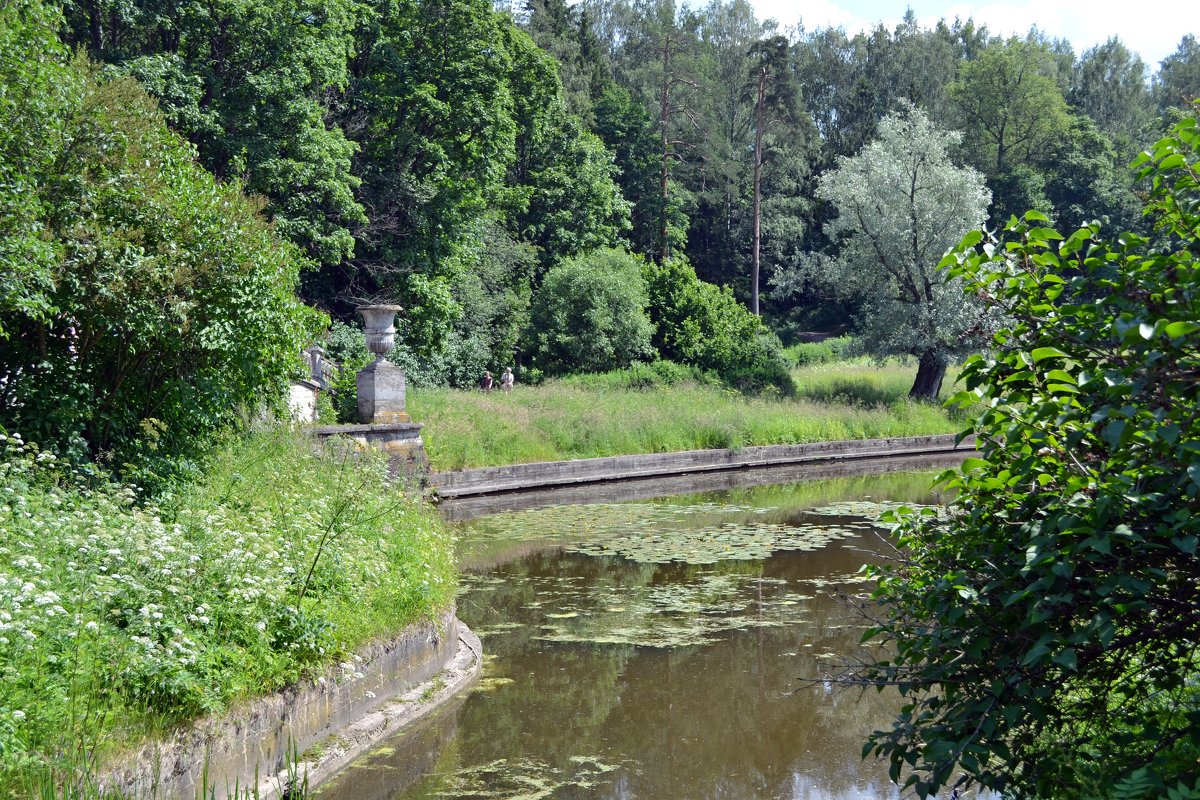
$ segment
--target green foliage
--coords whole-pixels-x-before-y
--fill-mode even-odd
[[[364,334],[361,328],[334,320],[331,324],[325,343],[326,357],[336,368],[327,395],[333,407],[335,418],[331,423],[354,424],[359,422],[357,402],[357,372],[373,361],[373,355],[367,350]]]
[[[93,482],[14,436],[1,440],[0,483],[6,487],[0,510],[0,789],[11,789],[28,770],[56,767],[62,754],[81,750],[102,759],[111,747],[133,745],[143,735],[284,686],[348,656],[363,643],[435,614],[453,600],[453,541],[429,507],[389,485],[383,454],[317,448],[309,438],[279,429],[222,446],[205,478],[149,505],[136,505],[132,488]]]
[[[24,0],[0,5],[0,99],[0,342],[13,335],[13,317],[43,322],[52,317],[54,274],[60,255],[48,228],[47,207],[52,201],[50,192],[63,149],[64,109],[77,90],[77,76],[66,67],[64,50],[53,33],[60,21],[57,12],[37,0]]]
[[[630,204],[623,198],[614,178],[616,170],[612,156],[597,136],[585,130],[577,119],[562,116],[564,110],[556,102],[559,118],[533,145],[535,163],[527,176],[531,192],[528,205],[516,222],[524,238],[539,248],[544,265],[589,250],[615,246],[621,234],[629,228]]]
[[[128,474],[169,471],[178,460],[199,456],[213,433],[282,396],[286,380],[299,368],[298,353],[315,331],[319,316],[299,303],[293,294],[303,257],[257,215],[258,206],[241,195],[238,184],[221,185],[195,163],[195,151],[167,130],[155,103],[128,77],[99,83],[86,61],[67,62],[51,54],[43,71],[66,76],[40,100],[60,119],[40,131],[24,134],[37,144],[29,153],[45,160],[40,167],[29,158],[16,160],[33,192],[25,229],[42,231],[32,279],[0,311],[0,328],[10,337],[0,352],[0,424],[52,449],[96,458]],[[19,128],[26,118],[19,112],[13,124]]]
[[[1200,96],[1200,43],[1192,32],[1183,36],[1175,52],[1162,61],[1156,84],[1159,113],[1165,115],[1172,109],[1187,109],[1188,104]]]
[[[1057,64],[1049,44],[1041,41],[1012,39],[1006,42],[992,41],[980,54],[978,59],[963,64],[957,81],[948,87],[948,93],[965,122],[964,151],[976,167],[988,174],[1002,172],[1017,164],[1032,165],[1039,161],[1045,148],[1066,130],[1069,120],[1066,104],[1058,84]]]
[[[1193,115],[1137,160],[1149,188],[1146,212],[1162,244],[1129,233],[1107,240],[1094,224],[1063,237],[1032,212],[1009,226],[1001,243],[967,237],[949,261],[972,293],[988,292],[1013,322],[996,336],[994,355],[967,360],[959,401],[984,408],[975,424],[982,455],[946,478],[957,494],[947,521],[910,517],[901,531],[902,566],[880,570],[877,596],[886,615],[873,633],[887,652],[862,675],[868,682],[896,684],[907,700],[891,730],[874,733],[866,749],[890,759],[894,780],[913,770],[907,782],[924,798],[952,782],[981,784],[1017,798],[1194,796],[1200,750],[1200,573],[1198,565],[1200,475],[1197,368],[1200,320],[1200,129]]]
[[[248,190],[267,197],[266,211],[278,225],[279,232],[321,263],[333,264],[352,255],[353,243],[349,228],[367,221],[353,193],[358,182],[351,174],[352,147],[340,128],[328,126],[323,101],[328,91],[345,86],[354,30],[365,7],[354,0],[334,0],[304,7],[288,0],[224,0],[165,4],[117,0],[82,0],[66,4],[66,43],[86,47],[93,58],[115,65],[118,70],[137,77],[161,103],[170,125],[197,146],[202,164],[223,180],[240,179]]]
[[[664,358],[713,372],[729,385],[744,391],[755,392],[770,388],[789,395],[794,389],[777,337],[768,332],[760,320],[734,299],[731,291],[700,280],[686,258],[674,257],[662,264],[646,263],[643,269],[649,289],[650,316],[655,326],[653,344]]]
[[[1069,100],[1074,107],[1095,122],[1098,128],[1113,139],[1119,153],[1125,158],[1132,157],[1137,143],[1143,141],[1141,134],[1150,121],[1153,107],[1153,97],[1147,81],[1148,68],[1139,56],[1131,52],[1115,36],[1083,53],[1073,72]]]
[[[837,208],[838,217],[826,225],[826,236],[842,245],[835,259],[815,258],[810,263],[810,273],[834,296],[858,305],[856,333],[862,349],[877,359],[905,353],[922,359],[912,389],[913,397],[936,398],[950,357],[970,350],[980,344],[989,324],[989,314],[980,302],[964,298],[957,281],[938,263],[944,253],[967,231],[981,226],[989,197],[981,176],[970,168],[955,167],[947,152],[960,140],[958,135],[937,129],[923,112],[910,106],[904,113],[891,114],[880,123],[880,138],[853,158],[840,157],[837,168],[823,175],[817,195]],[[782,288],[787,288],[786,275],[775,281]]]
[[[631,225],[630,240],[633,251],[649,257],[656,251],[662,202],[659,194],[660,168],[657,153],[659,146],[650,115],[643,106],[634,101],[628,90],[614,84],[606,87],[594,105],[595,131],[614,154],[614,162],[619,171],[617,178],[623,196],[631,205]]]
[[[848,355],[853,343],[853,338],[845,336],[824,339],[819,342],[802,342],[784,348],[782,356],[794,366],[802,366],[840,361]]]
[[[604,371],[625,367],[654,353],[651,343],[652,325],[646,314],[647,293],[639,259],[621,250],[598,250],[565,261],[547,274],[533,301],[529,339],[533,364],[549,375],[581,371]]]
[[[572,375],[560,379],[561,385],[593,390],[617,390],[621,389],[642,390],[659,389],[683,384],[710,385],[720,385],[720,380],[696,367],[665,360],[656,360],[648,363],[636,363],[626,369],[607,372]]]

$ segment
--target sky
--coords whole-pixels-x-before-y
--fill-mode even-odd
[[[900,21],[908,7],[912,6],[921,27],[932,27],[939,19],[972,18],[978,24],[986,24],[991,34],[1024,35],[1034,25],[1052,38],[1065,38],[1071,42],[1077,55],[1115,35],[1130,49],[1138,53],[1153,70],[1157,70],[1160,61],[1175,51],[1182,37],[1189,33],[1200,36],[1200,1],[1182,0],[1144,6],[1141,13],[1131,12],[1129,3],[1121,0],[1009,0],[1002,2],[963,2],[955,0],[750,0],[760,19],[773,18],[783,26],[791,26],[802,20],[806,31],[829,26],[844,28],[850,35],[883,22],[890,30]]]

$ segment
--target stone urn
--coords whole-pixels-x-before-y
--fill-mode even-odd
[[[400,305],[381,304],[359,306],[355,308],[364,319],[366,344],[369,351],[376,355],[376,361],[384,358],[394,348],[396,331],[395,324],[395,317],[402,309]]]
[[[386,360],[386,356],[394,348],[396,328],[394,323],[396,314],[403,309],[397,305],[380,304],[360,306],[356,309],[364,317],[367,349],[376,356],[375,361],[357,372],[358,409],[360,421],[369,424],[410,423],[412,418],[406,413],[405,374],[403,369]]]

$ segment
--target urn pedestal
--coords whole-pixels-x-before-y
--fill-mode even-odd
[[[396,330],[394,324],[395,316],[402,308],[396,305],[359,306],[358,311],[364,317],[366,342],[369,350],[376,355],[375,361],[357,373],[357,405],[361,423],[370,424],[407,423],[412,421],[406,410],[405,374],[403,369],[386,360],[385,356],[393,349]]]

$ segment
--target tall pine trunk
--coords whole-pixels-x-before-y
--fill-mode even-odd
[[[663,62],[663,80],[661,96],[661,140],[662,144],[660,186],[660,206],[658,264],[665,264],[668,254],[668,212],[669,190],[669,160],[671,152],[669,134],[670,112],[670,89],[671,85],[670,62],[671,55],[670,48],[671,40],[669,32],[664,38],[662,54]]]
[[[760,69],[757,91],[755,145],[754,154],[753,199],[752,284],[751,312],[756,316],[760,315],[760,260],[761,238],[761,176],[763,157],[762,153],[764,121],[764,101],[768,70],[765,65]]]

